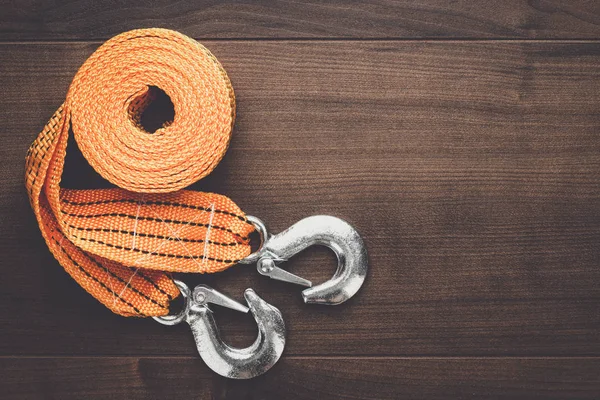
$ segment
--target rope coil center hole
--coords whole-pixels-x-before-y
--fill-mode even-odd
[[[155,86],[148,86],[148,90],[132,100],[128,107],[128,113],[131,120],[137,128],[149,134],[154,134],[158,129],[165,128],[171,125],[174,119],[175,113],[174,106],[169,96],[161,89]]]

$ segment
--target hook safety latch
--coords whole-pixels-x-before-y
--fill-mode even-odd
[[[361,287],[365,279],[368,268],[368,258],[366,248],[362,239],[356,230],[349,224],[343,220],[336,217],[324,215],[317,215],[302,219],[283,232],[270,236],[264,223],[258,218],[251,216],[247,216],[248,221],[252,223],[260,235],[262,243],[259,250],[239,262],[245,264],[256,263],[258,272],[270,278],[309,287],[302,292],[305,303],[313,303],[331,305],[336,305],[342,303],[352,297]],[[329,280],[313,287],[312,282],[282,269],[278,265],[296,254],[313,245],[322,245],[328,247],[336,254],[338,261],[338,267],[333,277]]]

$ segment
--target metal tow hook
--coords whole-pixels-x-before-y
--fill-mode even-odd
[[[254,253],[239,262],[245,264],[256,263],[258,272],[270,278],[309,287],[302,292],[304,303],[314,303],[330,305],[336,305],[342,303],[352,297],[361,287],[365,279],[368,268],[368,258],[365,244],[356,230],[349,224],[343,220],[336,217],[324,215],[317,215],[302,219],[281,233],[273,235],[269,234],[265,224],[258,218],[251,216],[247,216],[248,221],[253,224],[261,237],[261,247]],[[314,245],[323,245],[329,248],[336,254],[338,261],[338,267],[333,277],[329,280],[313,287],[312,282],[291,273],[277,266],[303,250]]]
[[[178,280],[174,280],[184,298],[184,309],[178,314],[153,318],[163,325],[175,325],[184,321],[189,324],[195,339],[198,351],[204,362],[215,372],[225,377],[237,379],[249,379],[265,373],[277,362],[284,350],[286,333],[285,324],[280,311],[262,299],[251,289],[247,289],[244,295],[249,308],[208,286],[204,285],[197,286],[192,293],[186,284]],[[214,304],[242,312],[251,311],[258,325],[258,335],[253,344],[246,348],[233,348],[222,341],[213,317],[213,312],[208,304]]]

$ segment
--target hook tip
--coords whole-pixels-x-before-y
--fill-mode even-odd
[[[254,303],[258,301],[259,297],[258,296],[254,290],[250,288],[247,288],[244,292],[244,296],[246,301],[250,306]]]

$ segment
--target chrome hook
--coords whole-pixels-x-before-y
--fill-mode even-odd
[[[244,296],[250,308],[243,305],[206,285],[198,285],[192,293],[186,284],[178,280],[174,280],[184,298],[184,308],[179,314],[153,318],[163,325],[175,325],[183,321],[187,322],[190,326],[195,339],[199,354],[208,367],[220,375],[235,379],[249,379],[265,373],[278,361],[284,349],[286,332],[285,324],[280,311],[262,299],[251,289],[246,289]],[[251,311],[258,325],[258,336],[254,343],[246,348],[234,348],[222,342],[210,308],[208,303],[215,304],[243,312]]]
[[[257,251],[239,262],[246,264],[257,263],[257,269],[259,273],[274,279],[310,287],[301,292],[305,303],[314,303],[332,305],[340,304],[352,297],[361,287],[367,274],[368,260],[366,248],[362,239],[356,230],[345,221],[332,216],[317,215],[302,219],[283,232],[275,235],[269,234],[264,223],[258,218],[251,216],[247,216],[248,221],[253,224],[260,235],[262,243]],[[313,287],[311,282],[282,269],[276,265],[313,245],[323,245],[331,249],[336,255],[338,259],[338,267],[333,277],[329,280]]]

